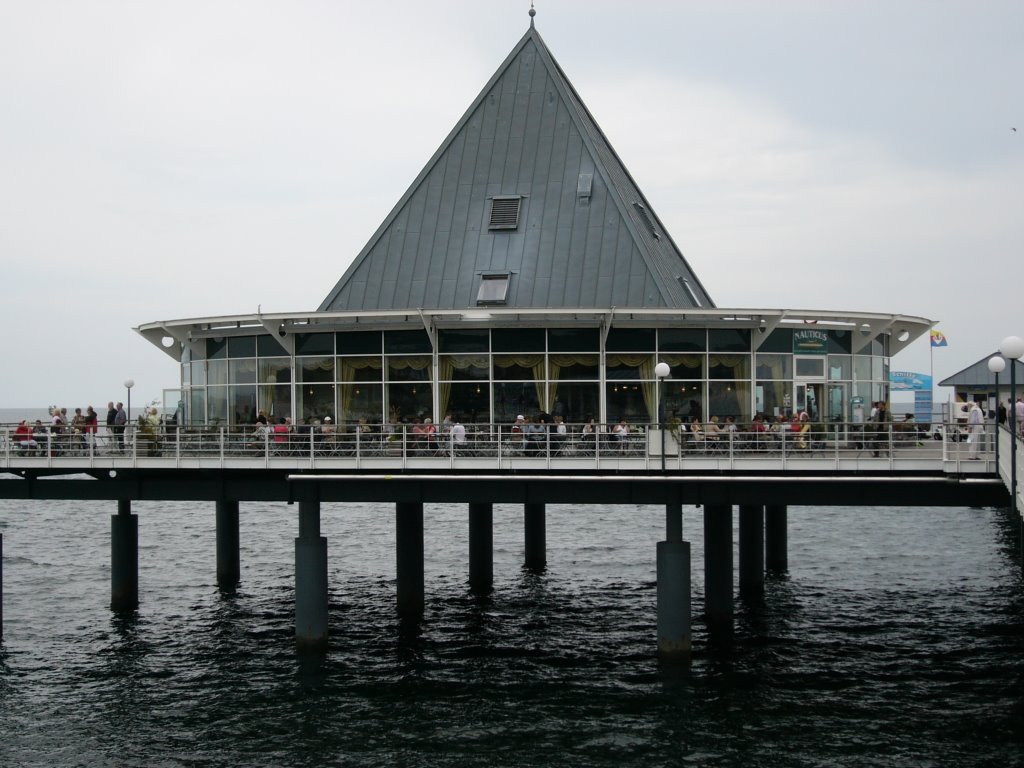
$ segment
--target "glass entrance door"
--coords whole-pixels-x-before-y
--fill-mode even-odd
[[[828,422],[843,422],[847,421],[845,409],[846,399],[846,386],[843,384],[828,384],[828,393],[827,418]]]
[[[825,401],[824,382],[795,382],[795,412],[798,413],[806,411],[812,422],[818,422],[822,420],[823,413],[822,409],[826,406]]]

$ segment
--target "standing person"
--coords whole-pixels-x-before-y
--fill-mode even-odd
[[[127,416],[122,402],[117,402],[114,423],[115,443],[120,443],[120,450],[127,450],[127,442],[125,433],[125,429],[127,421]]]
[[[96,448],[98,425],[98,415],[91,405],[87,407],[85,418],[86,424],[85,428],[87,443],[91,445],[94,451]]]
[[[1017,425],[1017,429],[1019,432],[1024,431],[1024,396],[1020,396],[1015,405],[1015,414]]]
[[[118,447],[118,441],[116,437],[116,422],[117,410],[112,402],[108,402],[105,422],[108,444],[111,449]]]
[[[889,419],[885,401],[879,401],[877,404],[873,421],[875,422],[874,446],[873,455],[877,457],[880,455],[880,451],[888,448],[888,423]]]
[[[451,417],[451,431],[450,429],[453,453],[464,450],[466,447],[467,437],[465,427],[461,423],[458,417]]]
[[[968,440],[970,444],[969,453],[969,459],[977,460],[979,458],[978,454],[982,438],[984,417],[981,410],[977,402],[973,402],[970,409],[968,416],[969,431]]]

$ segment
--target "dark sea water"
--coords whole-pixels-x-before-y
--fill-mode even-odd
[[[686,766],[1008,766],[1024,764],[1024,597],[1016,530],[1003,511],[984,509],[790,508],[790,574],[768,580],[763,605],[738,604],[733,647],[714,648],[695,617],[693,662],[687,667],[660,666],[655,659],[655,542],[664,536],[662,508],[548,506],[548,572],[538,576],[523,572],[522,508],[495,506],[495,591],[485,602],[467,594],[467,511],[458,505],[426,507],[426,614],[419,628],[402,627],[395,616],[394,511],[384,505],[323,505],[323,534],[329,538],[330,648],[324,656],[298,656],[293,641],[293,539],[297,532],[297,506],[254,504],[241,506],[242,584],[234,595],[216,588],[213,505],[136,502],[140,523],[140,610],[127,620],[110,613],[109,530],[114,503],[0,502],[3,543],[4,636],[0,658],[0,766]],[[693,544],[693,610],[702,611],[703,565],[701,511],[685,508],[685,535]]]

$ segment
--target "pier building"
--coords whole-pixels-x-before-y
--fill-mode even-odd
[[[398,609],[412,619],[423,613],[424,503],[455,502],[468,504],[470,589],[485,593],[491,585],[492,504],[523,504],[525,567],[545,568],[546,504],[573,503],[664,504],[666,537],[657,546],[659,651],[667,656],[690,652],[690,556],[683,534],[683,504],[700,505],[704,519],[707,624],[727,632],[733,612],[733,508],[739,506],[739,593],[757,595],[766,571],[786,569],[786,509],[791,504],[995,503],[1006,497],[989,452],[970,457],[960,444],[918,446],[916,436],[866,427],[871,402],[888,401],[889,359],[934,325],[926,318],[897,314],[806,309],[721,309],[707,291],[535,28],[527,30],[316,310],[152,321],[135,329],[178,363],[181,377],[173,423],[130,430],[123,443],[70,450],[54,439],[28,456],[7,442],[3,462],[20,481],[0,484],[0,495],[12,498],[105,498],[119,502],[112,520],[112,605],[131,609],[138,601],[136,500],[168,497],[216,504],[218,581],[229,588],[239,580],[238,507],[244,501],[275,499],[297,503],[296,636],[301,645],[327,641],[327,540],[319,534],[322,503],[371,500],[395,505]],[[806,429],[761,433],[760,418],[780,421],[805,413]],[[85,472],[87,480],[51,482],[46,475]],[[261,414],[280,431],[254,429]],[[630,426],[626,440],[613,426]]]

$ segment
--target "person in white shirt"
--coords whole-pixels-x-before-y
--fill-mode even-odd
[[[968,414],[969,433],[968,440],[970,444],[969,453],[969,459],[979,459],[978,454],[982,440],[984,417],[982,412],[977,402],[973,402]]]

